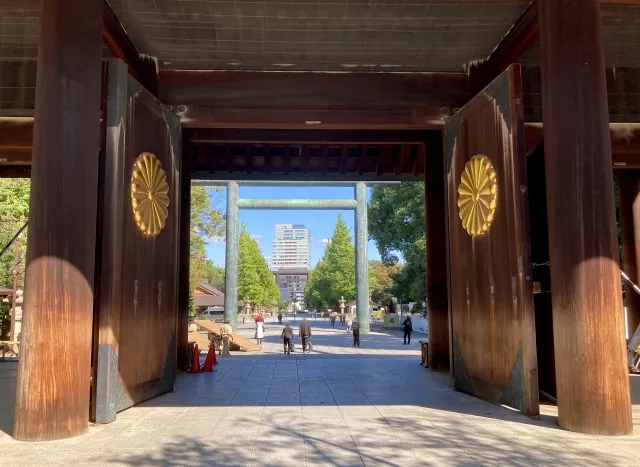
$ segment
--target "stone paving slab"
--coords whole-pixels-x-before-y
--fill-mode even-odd
[[[119,414],[114,424],[90,426],[87,434],[70,440],[42,443],[21,443],[11,439],[11,392],[15,390],[15,364],[0,364],[0,388],[7,397],[0,399],[0,464],[12,466],[82,465],[93,466],[347,466],[566,466],[640,466],[640,434],[624,437],[598,437],[559,430],[554,407],[544,406],[542,420],[532,420],[513,411],[449,389],[447,375],[429,372],[418,365],[420,352],[417,340],[404,347],[399,333],[378,333],[363,337],[361,348],[354,348],[344,329],[329,330],[325,321],[312,322],[314,353],[284,355],[279,341],[280,327],[269,322],[262,353],[235,352],[231,357],[222,358],[214,373],[178,376],[175,392],[153,399]],[[640,400],[634,399],[634,420],[640,421]],[[632,386],[640,398],[640,379],[632,378]],[[240,329],[250,338],[253,329],[248,323]]]

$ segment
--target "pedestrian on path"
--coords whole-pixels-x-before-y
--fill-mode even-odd
[[[224,356],[230,356],[230,340],[232,340],[232,336],[233,330],[229,323],[229,320],[224,320],[224,324],[222,325],[220,330],[221,334],[222,344],[223,345],[222,354]]]
[[[311,344],[310,340],[312,336],[311,327],[309,323],[305,317],[300,324],[299,331],[299,336],[302,341],[303,353],[307,353],[307,344],[309,344],[309,348],[308,352],[311,352]]]
[[[330,317],[330,321],[332,329],[335,329],[335,325],[336,317],[335,315],[331,315]]]
[[[403,345],[408,345],[410,344],[411,334],[413,329],[412,328],[412,323],[411,318],[412,317],[408,316],[407,317],[403,323],[404,337],[404,341]]]
[[[293,349],[293,331],[291,325],[287,322],[286,322],[282,332],[281,337],[283,339],[284,351],[285,354],[290,354]]]
[[[352,327],[353,341],[353,346],[355,346],[359,347],[360,345],[360,338],[359,340],[360,335],[360,331],[359,324],[357,320],[354,320],[353,323]]]
[[[255,325],[255,336],[258,345],[262,345],[262,343],[264,336],[264,322],[262,321],[257,321]]]
[[[282,313],[280,313],[282,312],[278,313],[278,321],[281,326],[282,324]]]
[[[347,328],[347,332],[350,332],[353,322],[351,316],[349,316],[348,318],[347,316],[347,320],[346,324]]]

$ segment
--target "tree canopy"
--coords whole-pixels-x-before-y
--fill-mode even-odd
[[[381,186],[373,186],[369,206],[368,216],[370,237],[375,241],[383,261],[387,263],[395,263],[399,261],[398,252],[405,261],[405,266],[401,271],[395,272],[391,276],[395,283],[392,292],[400,301],[423,301],[426,296],[426,252],[424,198],[424,182],[405,182],[398,186],[389,187]]]
[[[245,226],[242,226],[239,242],[238,285],[238,300],[241,301],[247,298],[251,300],[252,305],[263,306],[276,306],[278,303],[280,292],[274,277],[270,270],[257,242],[247,233]]]
[[[28,219],[30,186],[30,179],[12,179],[0,178],[0,248],[4,248]],[[0,258],[0,285],[9,288],[13,288],[13,277],[9,273],[13,266],[15,250],[12,246]],[[10,324],[10,304],[0,302],[0,340],[5,340]],[[21,235],[19,244],[20,250],[21,263],[18,269],[24,271],[27,239],[27,228]],[[17,277],[23,281],[24,273]]]
[[[222,212],[215,207],[221,196],[221,187],[214,187],[192,186],[191,191],[190,248],[190,288],[191,294],[196,286],[204,281],[219,288],[215,281],[218,271],[211,261],[207,259],[206,244],[213,239],[221,237],[224,233],[225,223]]]
[[[396,284],[394,280],[394,277],[401,273],[404,266],[398,263],[377,261],[369,261],[369,268],[375,279],[375,287],[372,292],[371,296],[372,300],[380,305],[386,305],[392,302],[393,298],[397,296]]]
[[[347,301],[355,298],[356,292],[355,249],[349,229],[339,215],[333,235],[325,250],[323,257],[309,274],[305,290],[305,299],[310,307],[338,309],[338,300],[343,296]],[[369,274],[369,287],[371,291],[375,285],[375,280],[370,269]]]

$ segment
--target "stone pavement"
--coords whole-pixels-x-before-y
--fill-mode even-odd
[[[328,330],[326,323],[313,323],[315,352],[310,355],[283,355],[278,338],[280,327],[268,324],[263,354],[237,353],[221,360],[215,373],[178,376],[176,392],[162,396],[121,413],[114,424],[90,427],[88,434],[69,440],[44,443],[20,443],[0,433],[0,464],[14,466],[71,465],[130,466],[353,466],[464,466],[469,465],[640,466],[640,435],[607,438],[576,434],[557,429],[554,408],[546,407],[542,420],[534,421],[504,408],[449,389],[447,375],[433,373],[420,367],[417,341],[405,347],[397,333],[366,336],[360,349],[353,349],[344,330]],[[13,370],[0,362],[0,381],[7,383]],[[640,424],[640,406],[634,404],[634,420]],[[253,334],[248,323],[242,331],[247,337]],[[5,420],[0,426],[6,433],[8,424]],[[640,380],[632,377],[635,390]],[[2,401],[0,408],[4,411],[8,406]]]

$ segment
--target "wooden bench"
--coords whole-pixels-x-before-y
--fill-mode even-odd
[[[419,341],[421,348],[421,361],[420,365],[424,367],[424,368],[428,368],[429,365],[428,360],[428,341]]]

